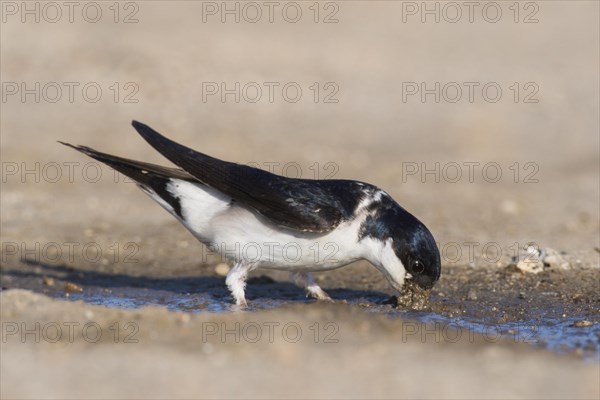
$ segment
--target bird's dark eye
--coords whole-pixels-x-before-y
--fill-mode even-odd
[[[420,274],[424,272],[425,268],[424,264],[420,261],[419,260],[415,260],[412,264],[412,273],[415,274]]]

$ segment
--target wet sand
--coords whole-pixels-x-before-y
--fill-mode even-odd
[[[487,398],[594,398],[598,393],[600,327],[598,270],[594,267],[527,275],[510,267],[446,267],[438,285],[433,289],[426,308],[417,312],[389,301],[394,294],[383,277],[365,262],[316,276],[321,285],[336,300],[332,303],[310,300],[281,273],[253,273],[247,289],[250,310],[239,310],[232,304],[222,277],[215,273],[215,265],[191,265],[172,274],[159,263],[97,266],[54,265],[30,260],[4,264],[2,269],[3,377],[10,382],[27,373],[38,377],[32,385],[3,387],[3,397],[41,397],[86,398],[91,392],[97,397],[146,397],[289,398],[307,397],[346,398],[478,397]],[[186,262],[170,256],[169,261],[180,266]],[[276,380],[268,378],[277,365]]]
[[[356,307],[340,304],[302,304],[259,312],[227,313],[206,313],[172,312],[152,307],[134,311],[92,306],[83,302],[62,302],[20,290],[2,292],[2,322],[16,321],[32,330],[39,322],[42,339],[36,344],[31,333],[24,341],[20,333],[10,335],[2,345],[3,378],[10,382],[26,375],[36,377],[26,385],[5,385],[2,390],[3,398],[26,397],[53,397],[70,398],[109,397],[296,398],[300,397],[335,398],[410,398],[423,396],[441,398],[568,398],[592,398],[597,396],[598,365],[534,349],[528,344],[502,340],[492,341],[478,334],[464,334],[461,338],[437,328],[414,325],[407,321],[364,312]],[[63,336],[55,343],[57,329],[60,325]]]

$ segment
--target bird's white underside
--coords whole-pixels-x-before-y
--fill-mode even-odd
[[[385,243],[366,237],[359,241],[358,234],[361,225],[367,216],[367,212],[359,212],[380,197],[384,192],[377,192],[373,197],[366,199],[359,205],[357,217],[350,221],[344,222],[330,232],[319,234],[297,231],[277,226],[255,212],[235,202],[221,193],[204,185],[172,178],[166,189],[177,198],[181,206],[181,217],[176,214],[173,207],[148,188],[141,188],[183,224],[196,238],[224,257],[236,263],[227,282],[235,298],[239,300],[236,292],[240,293],[243,302],[244,281],[248,272],[256,268],[278,269],[302,273],[335,269],[361,259],[367,259],[386,276],[394,288],[400,290],[406,275],[404,267],[393,251],[391,240]],[[310,277],[305,288],[310,291]]]

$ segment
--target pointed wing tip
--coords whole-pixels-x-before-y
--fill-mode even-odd
[[[170,142],[169,140],[149,126],[136,120],[132,120],[132,125],[141,136],[149,143],[153,146],[158,142],[165,141]]]
[[[132,120],[131,124],[138,133],[144,137],[152,130],[150,127],[136,120]]]
[[[81,146],[75,145],[65,142],[58,140],[57,141],[57,142],[68,147],[70,147],[77,150],[81,151]]]
[[[87,146],[75,145],[68,143],[60,141],[56,141],[59,143],[72,148],[87,155],[92,156],[97,153],[95,150],[88,147]]]
[[[136,120],[132,120],[131,124],[136,130],[139,134],[145,137],[150,135],[153,134],[159,134],[156,131],[147,125]]]

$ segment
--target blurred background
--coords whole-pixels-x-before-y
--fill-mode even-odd
[[[88,160],[55,142],[62,140],[149,162],[169,164],[141,140],[129,124],[134,118],[193,148],[227,160],[248,163],[291,176],[359,179],[379,185],[428,224],[440,242],[497,241],[502,245],[532,240],[567,249],[588,248],[598,243],[598,3],[592,2],[478,3],[472,6],[441,2],[285,2],[266,7],[261,3],[152,1],[65,5],[3,2],[2,47],[2,235],[36,226],[56,227],[75,222],[87,225],[99,220],[158,226],[171,218],[155,209],[132,185],[115,184],[112,170],[102,167],[102,177],[95,179],[97,166],[84,168]]]

